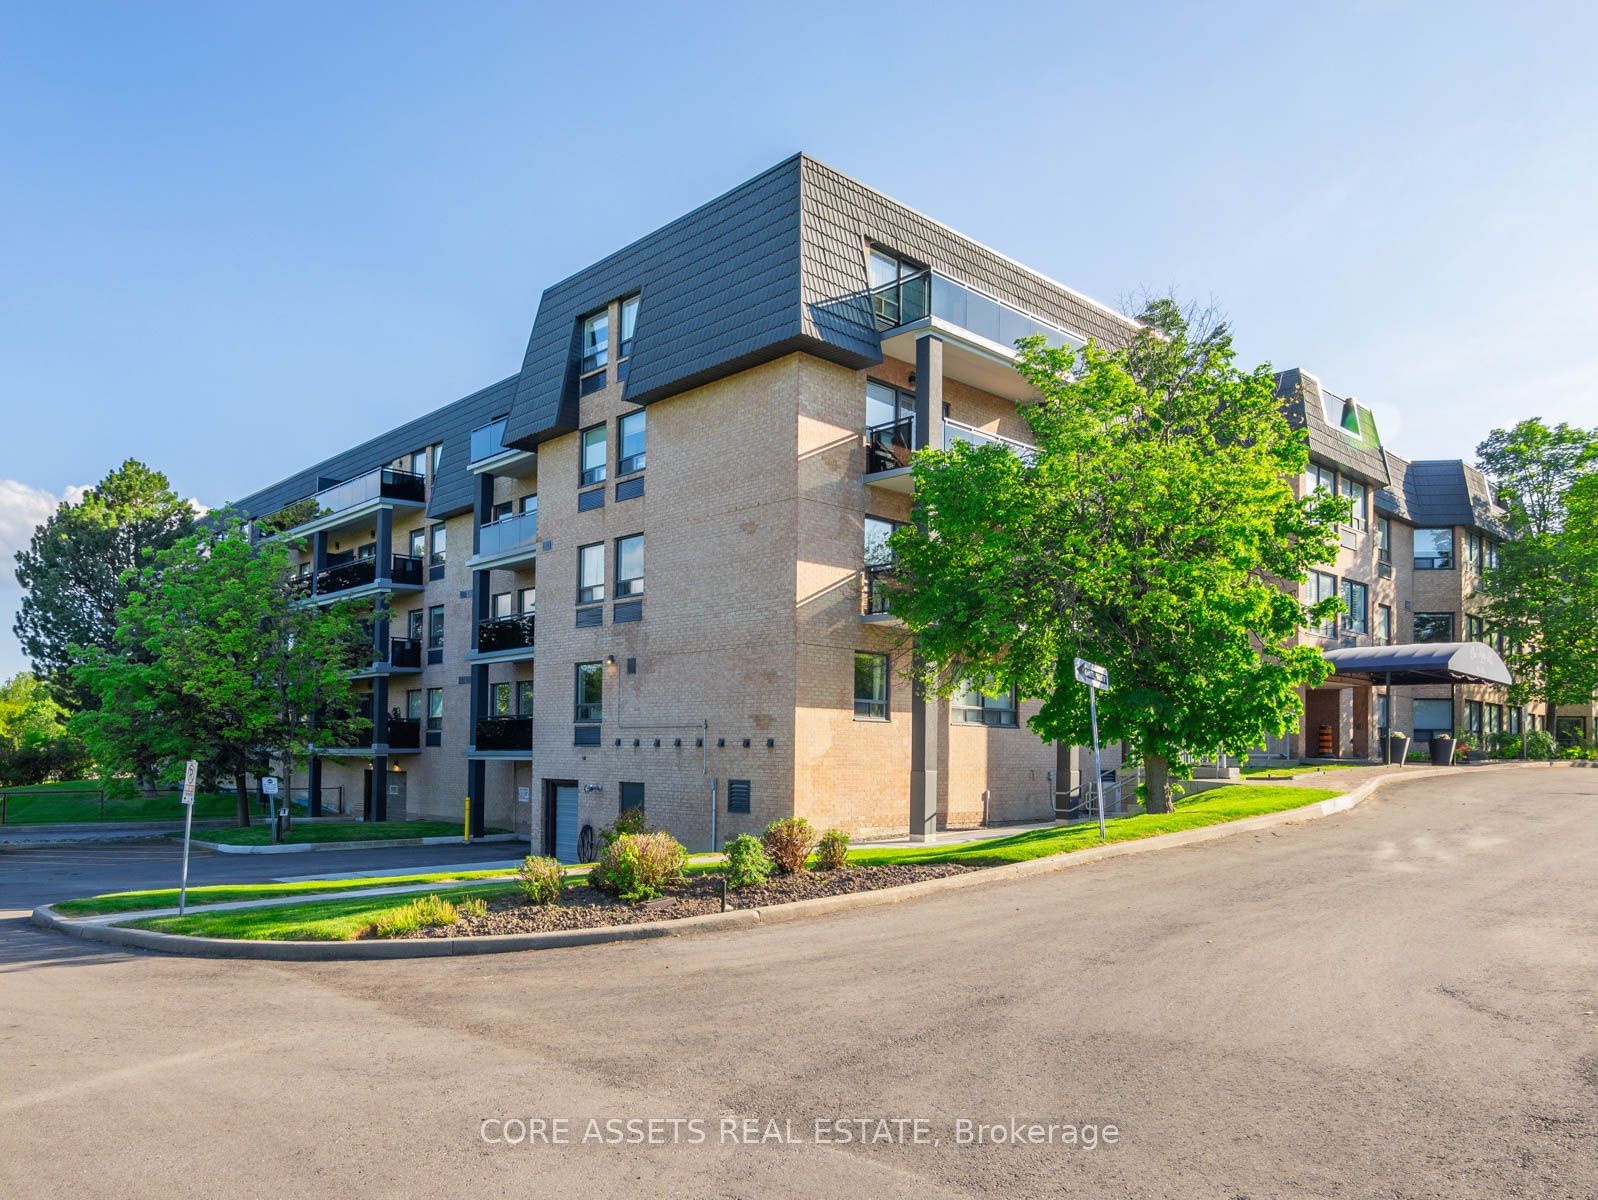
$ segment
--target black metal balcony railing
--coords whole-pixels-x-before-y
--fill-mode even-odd
[[[377,559],[368,557],[350,560],[324,569],[315,576],[315,591],[317,595],[329,595],[372,584],[377,581]],[[421,559],[400,555],[391,555],[389,578],[394,583],[421,585],[423,577]]]
[[[419,749],[421,745],[421,721],[417,718],[406,718],[390,716],[387,723],[387,744],[390,749]]]
[[[868,562],[863,569],[863,611],[865,615],[891,615],[891,599],[895,581],[895,564],[890,560],[883,562]]]
[[[373,715],[372,701],[369,696],[360,701],[354,714],[363,724],[357,729],[346,732],[339,740],[339,745],[346,748],[358,748],[373,745],[374,729],[371,723]]]
[[[877,472],[908,466],[914,445],[914,417],[904,417],[871,427],[867,430],[868,450],[868,472]]]
[[[388,662],[391,667],[404,668],[420,668],[422,664],[422,647],[418,640],[406,638],[391,638]]]
[[[509,716],[480,718],[476,723],[474,744],[477,750],[530,750],[532,746],[533,726],[533,717]]]
[[[535,645],[535,614],[527,613],[496,618],[484,621],[479,625],[477,650],[480,654],[531,647]]]

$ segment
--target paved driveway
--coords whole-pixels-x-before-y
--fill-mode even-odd
[[[0,944],[0,1186],[6,1196],[682,1195],[687,1196],[1594,1197],[1598,1182],[1598,772],[1563,769],[1457,777],[1405,786],[1342,817],[834,918],[709,937],[484,958],[348,964],[233,964],[100,951],[14,927]],[[955,1145],[957,1121],[1004,1122],[1013,1117],[1048,1123],[1115,1122],[1117,1147]],[[706,1121],[703,1145],[582,1144],[588,1117]],[[814,1120],[923,1118],[939,1144],[815,1145]],[[734,1114],[791,1123],[798,1145],[723,1143],[720,1120]],[[567,1119],[569,1145],[487,1143],[482,1138],[528,1118]]]

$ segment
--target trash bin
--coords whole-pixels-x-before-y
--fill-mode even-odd
[[[1451,765],[1454,753],[1455,739],[1449,734],[1433,735],[1430,744],[1431,764],[1436,765]]]
[[[1387,740],[1387,762],[1389,765],[1397,763],[1401,768],[1407,757],[1409,740],[1408,735],[1397,731],[1389,733]]]

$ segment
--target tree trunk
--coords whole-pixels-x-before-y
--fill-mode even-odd
[[[235,770],[234,778],[237,800],[237,811],[238,825],[243,828],[251,825],[250,800],[246,784],[246,776],[244,770]]]
[[[1169,793],[1169,762],[1166,757],[1153,754],[1145,754],[1144,759],[1146,796],[1145,808],[1148,813],[1170,813],[1173,809]]]

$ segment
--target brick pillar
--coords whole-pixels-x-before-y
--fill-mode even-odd
[[[909,837],[916,841],[936,840],[937,831],[939,737],[939,706],[937,697],[916,684],[912,688],[911,711],[911,759]],[[915,449],[941,448],[943,443],[942,340],[932,336],[922,336],[916,343],[915,422]],[[918,677],[925,665],[918,643],[912,651],[912,669]]]

